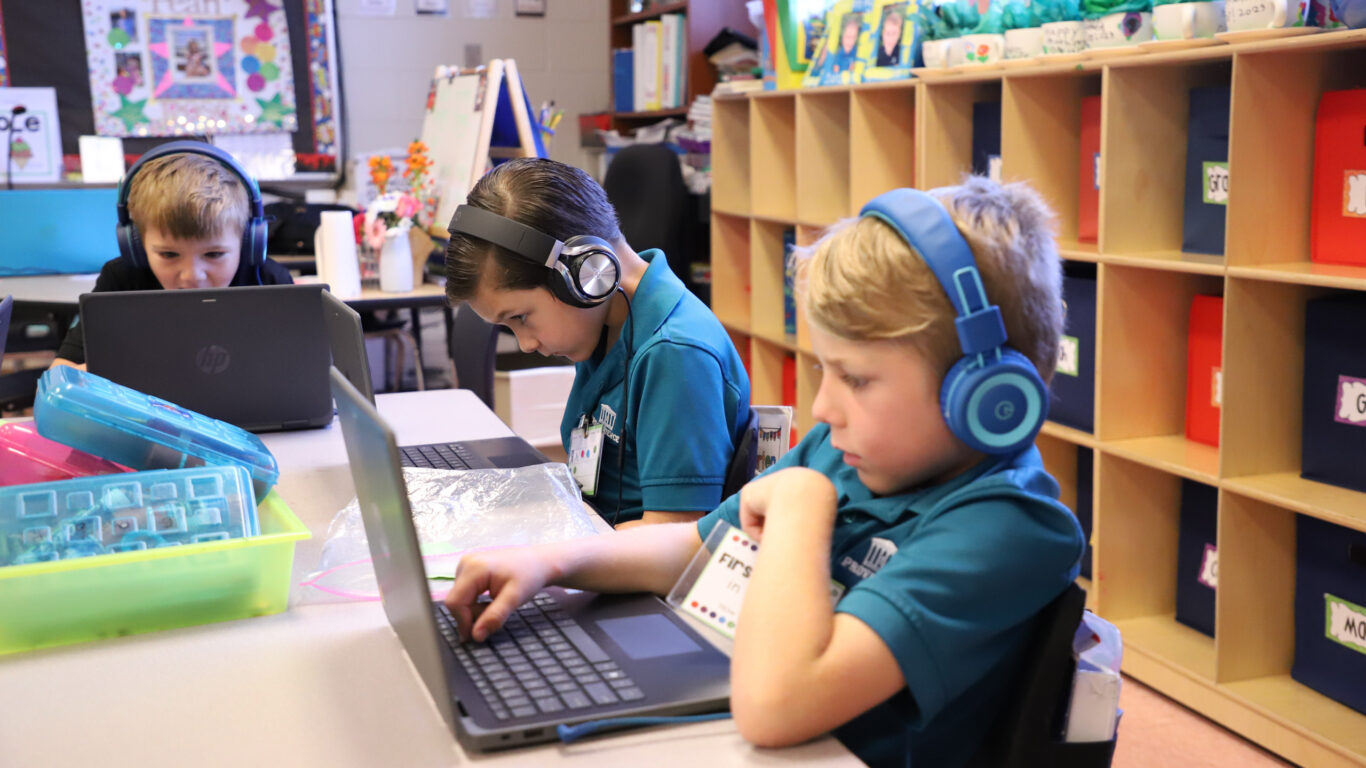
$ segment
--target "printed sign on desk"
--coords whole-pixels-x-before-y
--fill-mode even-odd
[[[13,174],[14,183],[59,181],[62,167],[61,156],[61,140],[54,88],[0,88],[0,139],[7,139],[5,168]],[[8,176],[0,176],[1,180],[8,181]]]

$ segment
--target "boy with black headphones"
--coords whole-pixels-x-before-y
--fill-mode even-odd
[[[119,185],[117,239],[121,255],[104,264],[93,288],[94,292],[289,284],[293,281],[285,267],[265,257],[267,229],[261,194],[255,181],[229,154],[209,144],[189,140],[168,142],[144,154],[127,172]],[[84,332],[78,315],[64,339],[53,365],[85,366]]]
[[[960,186],[931,191],[893,190],[869,202],[858,219],[838,224],[813,247],[799,283],[823,373],[812,414],[821,423],[779,462],[694,525],[665,525],[534,547],[483,551],[463,557],[446,601],[464,636],[482,640],[547,583],[601,592],[650,591],[666,595],[708,535],[723,520],[760,543],[737,621],[731,671],[731,708],[741,735],[761,747],[789,746],[831,731],[869,766],[961,766],[972,756],[1006,701],[1039,612],[1075,579],[1084,542],[1077,521],[1058,500],[1059,486],[1045,471],[1033,440],[1047,413],[1047,386],[1055,364],[1063,321],[1060,268],[1049,211],[1035,192],[1020,184],[1001,186],[976,176]]]
[[[566,357],[576,363],[576,374],[561,425],[562,440],[575,475],[589,503],[613,525],[694,520],[720,502],[727,469],[749,421],[749,381],[735,347],[714,314],[677,279],[660,250],[633,251],[620,232],[615,211],[602,188],[582,170],[555,161],[534,158],[513,160],[496,167],[478,182],[452,217],[447,255],[447,298],[453,306],[464,303],[486,321],[511,328],[523,351]]]

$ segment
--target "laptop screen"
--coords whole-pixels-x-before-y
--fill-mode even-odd
[[[455,727],[446,656],[439,651],[431,599],[393,433],[375,409],[335,367],[330,369],[331,388],[337,407],[350,467],[386,616],[390,622],[447,723]]]

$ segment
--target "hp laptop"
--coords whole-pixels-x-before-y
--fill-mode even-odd
[[[394,435],[375,409],[335,368],[330,378],[385,614],[451,731],[466,749],[481,751],[556,740],[556,726],[611,717],[681,715],[726,709],[729,699],[729,660],[652,595],[602,595],[550,587],[538,594],[484,643],[460,642],[453,619],[442,603],[432,601],[413,523]]]
[[[365,346],[361,317],[356,311],[329,291],[323,290],[322,297],[324,323],[327,331],[332,358],[332,363],[365,398],[371,405],[375,402],[368,357]]]
[[[324,328],[320,285],[280,285],[187,290],[164,290],[90,293],[79,297],[89,371],[197,412],[257,432],[319,427],[331,423],[333,411],[328,385],[329,351]]]

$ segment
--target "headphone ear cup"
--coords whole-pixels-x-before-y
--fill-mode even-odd
[[[548,269],[546,277],[546,287],[556,299],[561,302],[577,308],[588,308],[595,305],[590,302],[585,302],[575,293],[570,284],[570,275],[554,269]]]
[[[241,256],[247,266],[253,269],[262,265],[265,261],[268,232],[268,222],[262,218],[254,218],[248,222],[244,235]]]
[[[568,239],[565,243],[555,270],[561,276],[555,282],[572,295],[572,300],[565,302],[583,308],[596,306],[610,299],[620,283],[621,273],[620,263],[609,243],[595,236],[576,236]]]
[[[116,237],[121,255],[136,269],[148,269],[149,265],[145,250],[135,225],[131,223],[116,226]]]
[[[981,365],[976,357],[964,357],[956,363],[945,377],[940,394],[941,411],[950,430],[958,439],[977,451],[997,455],[1014,453],[1032,444],[1048,413],[1048,392],[1031,361],[1016,350],[1002,346],[1001,358]]]

